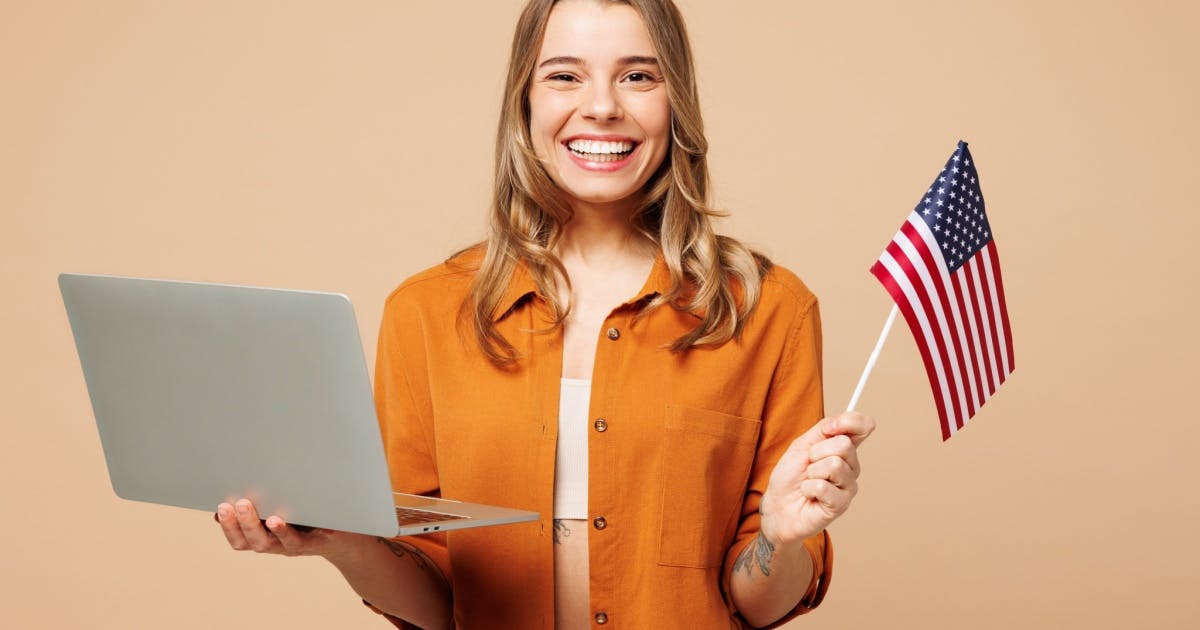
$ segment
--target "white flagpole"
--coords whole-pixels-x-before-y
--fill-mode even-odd
[[[875,365],[886,339],[889,334],[898,313],[898,306],[894,305],[876,344],[873,351],[870,356],[846,410],[849,411],[854,411],[860,397],[867,381]]]

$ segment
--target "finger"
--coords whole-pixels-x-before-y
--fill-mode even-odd
[[[293,527],[286,523],[283,519],[276,515],[272,515],[265,520],[265,525],[270,534],[274,536],[285,553],[291,555],[296,555],[301,553],[305,544],[305,537]]]
[[[224,535],[233,550],[245,550],[250,548],[249,545],[241,531],[241,528],[234,513],[234,507],[228,503],[220,503],[217,509],[217,519],[221,526]]]
[[[806,479],[801,484],[801,493],[818,504],[827,512],[833,515],[840,515],[848,506],[851,495],[848,491],[840,489],[824,479]]]
[[[812,463],[805,472],[805,478],[810,479],[823,479],[842,490],[857,489],[856,474],[845,461],[839,457],[831,456]]]
[[[242,532],[250,548],[257,552],[263,553],[277,550],[279,543],[262,524],[252,503],[246,499],[240,499],[234,504],[238,522]]]
[[[810,462],[815,462],[828,457],[837,457],[842,459],[849,465],[855,476],[859,474],[861,469],[856,447],[848,435],[838,435],[819,442],[810,449],[808,455]]]
[[[837,435],[848,435],[855,446],[861,443],[875,430],[876,422],[868,416],[855,412],[844,412],[836,416],[824,419],[819,424],[827,438]]]

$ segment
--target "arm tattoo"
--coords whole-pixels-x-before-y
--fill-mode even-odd
[[[756,536],[743,550],[736,559],[733,570],[744,569],[747,575],[751,574],[752,565],[756,564],[763,576],[769,576],[771,571],[770,564],[775,552],[775,545],[759,532]]]
[[[553,522],[553,542],[556,544],[562,544],[565,538],[571,536],[571,531],[568,526],[567,523],[560,519],[555,519]]]
[[[381,537],[376,537],[378,541],[388,547],[393,554],[398,557],[411,557],[420,569],[427,570],[432,563],[428,556],[418,548],[410,544],[395,540]]]

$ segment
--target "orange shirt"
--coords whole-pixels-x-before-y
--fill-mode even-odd
[[[694,349],[680,357],[661,347],[697,325],[697,315],[663,306],[631,326],[631,318],[650,296],[669,290],[670,276],[660,253],[641,292],[609,314],[598,335],[590,402],[588,505],[593,528],[589,536],[590,594],[593,624],[621,628],[748,628],[728,596],[733,561],[759,530],[758,506],[772,468],[790,442],[822,417],[821,340],[817,299],[793,273],[777,266],[765,277],[760,305],[746,324],[742,338],[714,349]],[[561,328],[545,335],[527,331],[549,327],[547,306],[524,265],[518,264],[497,315],[499,329],[523,356],[513,370],[497,369],[482,355],[472,335],[460,339],[454,322],[472,273],[442,263],[408,278],[387,298],[377,348],[376,403],[395,490],[539,511],[540,521],[403,538],[429,555],[451,582],[457,628],[552,629],[554,622],[553,492],[563,337]],[[780,622],[812,609],[823,599],[831,575],[832,547],[824,531],[805,542],[815,565],[814,577],[799,605]],[[479,261],[480,248],[463,254],[460,261]]]

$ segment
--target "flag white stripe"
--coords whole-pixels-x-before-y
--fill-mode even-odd
[[[993,391],[998,389],[1000,385],[999,376],[999,369],[996,358],[997,349],[990,331],[993,327],[985,304],[986,300],[982,287],[983,279],[982,272],[979,268],[978,257],[973,257],[969,262],[974,280],[977,307],[983,322],[984,338],[986,342],[989,362],[991,369]]]
[[[995,254],[990,241],[982,251],[988,257],[988,263],[983,265],[987,275],[987,280],[990,290],[991,303],[997,320],[994,325],[1000,344],[1000,355],[1004,368],[1004,375],[1006,376],[1011,373],[1008,357],[1008,343],[1001,318],[1001,313],[993,270],[993,265],[998,264],[994,258]]]
[[[964,423],[973,413],[967,402],[963,376],[960,371],[947,318],[947,314],[943,310],[938,290],[920,254],[904,233],[900,231],[895,238],[895,242],[905,254],[921,280],[922,285],[921,289],[928,298],[933,311],[939,337],[943,340],[948,356],[946,362],[950,370],[953,393],[957,396]]]
[[[971,413],[966,414],[968,418],[982,405],[978,392],[975,366],[972,362],[969,351],[970,347],[965,332],[962,315],[959,308],[957,287],[951,280],[946,262],[933,234],[923,219],[915,212],[910,215],[908,222],[921,236],[934,259],[935,266],[940,274],[941,279],[954,320],[959,339],[967,374],[968,387],[973,404]]]
[[[931,355],[941,393],[941,398],[945,401],[943,405],[946,414],[949,433],[953,435],[957,430],[957,421],[953,406],[950,403],[949,390],[941,356],[933,332],[915,289],[908,279],[904,271],[886,250],[880,255],[879,260],[905,295],[918,321],[927,348]]]

